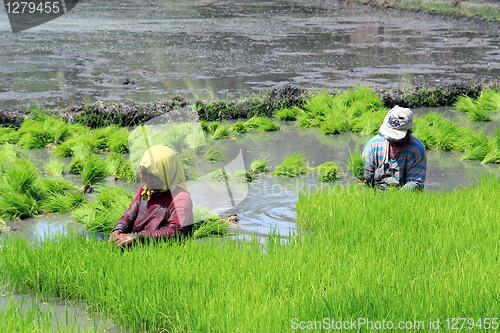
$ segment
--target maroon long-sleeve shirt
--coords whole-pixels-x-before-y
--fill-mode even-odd
[[[138,239],[145,239],[149,238],[160,239],[168,239],[177,236],[187,235],[191,232],[194,222],[192,201],[188,192],[181,187],[177,187],[173,192],[172,191],[152,193],[150,200],[144,200],[141,196],[143,189],[142,185],[130,206],[116,225],[113,230],[121,230],[125,233],[138,233]]]

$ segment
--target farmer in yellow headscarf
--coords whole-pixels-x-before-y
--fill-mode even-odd
[[[127,245],[139,240],[152,239],[166,239],[190,235],[194,223],[193,212],[193,207],[190,195],[187,189],[183,170],[175,153],[165,146],[157,145],[148,149],[144,154],[139,166],[139,172],[144,184],[139,190],[129,208],[115,226],[109,240],[110,242],[115,241],[117,245],[122,246]]]

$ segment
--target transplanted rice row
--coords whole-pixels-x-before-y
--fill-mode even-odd
[[[34,304],[28,305],[25,301],[18,303],[11,299],[5,309],[0,311],[0,332],[19,333],[31,332],[50,333],[64,333],[69,332],[76,333],[97,332],[97,330],[84,327],[77,326],[77,315],[70,316],[67,312],[65,318],[58,318],[52,307],[47,310],[42,310],[38,304]]]

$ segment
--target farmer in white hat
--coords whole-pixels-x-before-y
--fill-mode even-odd
[[[426,169],[427,161],[425,148],[421,141],[411,135],[413,126],[413,114],[410,109],[395,106],[387,114],[379,130],[379,134],[369,140],[363,152],[363,157],[365,161],[365,168],[364,175],[366,184],[372,186],[382,189],[392,186],[400,187],[404,190],[423,189],[426,176]]]

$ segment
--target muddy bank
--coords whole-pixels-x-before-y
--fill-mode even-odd
[[[407,2],[396,0],[347,0],[346,3],[354,3],[372,7],[381,10],[400,10],[425,14],[433,16],[437,16],[443,19],[450,19],[474,23],[489,27],[500,27],[500,4],[496,2],[479,0],[424,0]]]
[[[36,108],[12,110],[0,110],[0,124],[5,127],[18,127],[30,114],[38,112],[45,112],[62,118],[69,122],[77,122],[93,128],[115,124],[122,126],[136,126],[161,115],[176,109],[193,105],[200,119],[208,121],[244,118],[249,118],[256,114],[270,115],[274,114],[276,110],[293,106],[301,107],[311,96],[319,92],[290,85],[274,88],[256,96],[234,100],[190,100],[178,95],[172,97],[166,100],[150,103],[138,103],[131,100],[109,103],[99,101],[92,103],[79,103],[63,109],[44,110],[40,107]],[[406,89],[392,89],[386,90],[378,88],[372,88],[382,99],[387,109],[397,105],[404,107],[428,107],[451,106],[459,96],[466,95],[472,98],[477,98],[482,89],[491,88],[500,89],[500,82],[496,81],[492,83],[467,85],[458,83],[438,85],[430,87],[418,86]],[[330,93],[335,94],[336,90]]]

